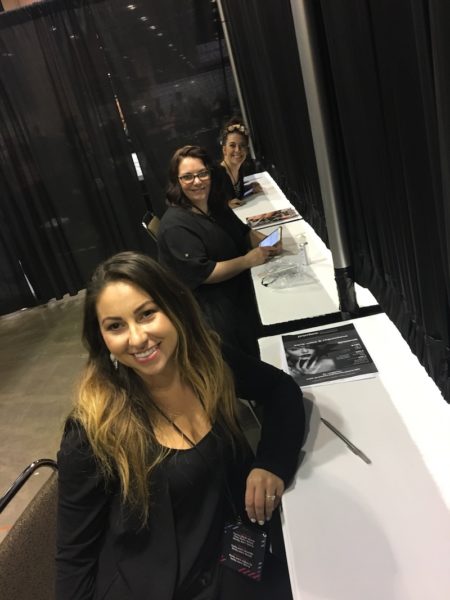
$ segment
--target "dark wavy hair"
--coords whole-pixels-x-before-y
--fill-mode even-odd
[[[211,190],[213,191],[214,170],[212,161],[205,149],[198,146],[186,145],[176,150],[170,161],[169,168],[169,181],[167,191],[167,200],[169,204],[188,208],[192,207],[191,203],[185,195],[178,178],[179,168],[180,162],[185,158],[191,158],[198,159],[204,163],[205,167],[209,169],[211,173]],[[209,203],[211,199],[211,193]]]

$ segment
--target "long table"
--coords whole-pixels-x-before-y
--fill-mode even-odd
[[[339,300],[334,275],[334,270],[331,253],[309,224],[304,219],[283,225],[283,256],[295,260],[299,257],[296,237],[304,233],[307,239],[311,264],[307,271],[305,280],[283,289],[262,285],[263,276],[274,266],[272,262],[252,269],[252,277],[262,324],[267,325],[326,315],[339,312]],[[245,181],[258,181],[263,189],[263,193],[253,196],[242,206],[235,209],[237,216],[244,222],[248,216],[292,206],[271,176],[266,171],[247,177]],[[376,306],[377,302],[369,290],[356,285],[357,300],[360,306]],[[263,233],[270,233],[274,228],[263,229]]]
[[[450,594],[450,408],[386,315],[380,314],[353,321],[379,371],[377,377],[305,388],[304,395],[311,410],[310,431],[305,446],[305,454],[293,483],[283,497],[282,519],[290,577],[295,600],[449,600]],[[262,358],[278,367],[282,366],[280,336],[260,339]],[[321,423],[320,416],[331,422],[373,461],[369,466],[350,451],[341,440]]]

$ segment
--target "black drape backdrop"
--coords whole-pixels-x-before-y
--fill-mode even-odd
[[[257,156],[265,169],[269,171],[291,201],[326,242],[327,236],[309,121],[290,4],[289,0],[245,0],[223,0],[222,3],[234,53],[241,87],[248,114]]]
[[[0,15],[0,313],[80,290],[96,262],[123,248],[148,249],[139,219],[148,207],[131,161],[131,152],[139,154],[151,203],[161,209],[167,159],[174,147],[193,140],[214,149],[220,124],[237,106],[214,4],[196,0],[143,2],[134,11],[116,1],[81,3],[59,0]],[[449,399],[449,263],[450,47],[446,30],[450,9],[444,0],[417,2],[413,0],[322,0],[313,3],[328,81],[331,111],[339,149],[346,214],[356,281],[369,287]],[[266,168],[273,173],[289,197],[324,238],[324,223],[289,1],[224,0],[224,4],[256,146]]]
[[[220,126],[230,115],[239,112],[233,78],[223,42],[223,36],[215,4],[201,0],[161,0],[157,2],[146,1],[138,3],[132,11],[120,0],[92,3],[90,10],[95,20],[113,83],[127,126],[129,134],[140,161],[149,193],[151,208],[159,215],[165,210],[164,204],[168,159],[177,147],[188,143],[202,145],[214,156],[218,156]]]
[[[206,143],[211,151],[216,149],[220,123],[235,109],[236,101],[227,60],[222,51],[220,26],[215,7],[210,3],[188,0],[174,2],[145,0],[133,9],[117,1],[86,2],[75,0],[58,0],[39,4],[0,15],[0,186],[1,208],[0,237],[0,314],[77,292],[98,262],[116,251],[132,249],[154,252],[154,247],[141,225],[142,215],[155,203],[162,212],[168,160],[173,149],[185,143]],[[132,160],[133,152],[138,152],[145,179],[139,182]]]
[[[322,0],[316,5],[317,29],[323,32],[322,47],[331,75],[330,86],[336,105],[334,125],[340,139],[340,160],[346,212],[355,277],[359,283],[370,288],[449,401],[450,397],[449,376],[449,215],[450,87],[450,46],[446,29],[450,15],[448,3],[444,1],[418,2],[414,0]]]
[[[113,252],[125,248],[144,249],[137,224],[145,209],[124,131],[116,110],[106,70],[97,66],[104,64],[94,31],[81,10],[61,2],[35,5],[30,8],[3,14],[0,19],[0,106],[2,154],[0,169],[4,220],[1,225],[2,239],[9,232],[9,249],[14,261],[19,261],[37,296],[37,302],[44,302],[53,297],[59,298],[67,292],[74,293],[82,288],[94,265]]]
[[[449,370],[449,322],[450,136],[450,44],[447,32],[450,14],[447,0],[310,0],[314,27],[318,42],[332,130],[335,136],[351,256],[356,282],[370,288],[446,397],[450,399]],[[272,171],[294,203],[324,238],[324,225],[289,1],[222,0],[235,54],[242,88],[257,149],[265,167]]]

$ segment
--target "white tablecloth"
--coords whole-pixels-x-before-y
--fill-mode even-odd
[[[339,311],[339,302],[335,280],[331,253],[307,222],[303,219],[283,225],[283,246],[285,250],[282,260],[297,258],[297,247],[296,236],[305,232],[307,240],[311,265],[307,272],[306,283],[297,283],[292,287],[281,289],[261,285],[262,276],[273,266],[269,263],[252,269],[252,276],[259,310],[263,326],[289,321],[334,313]],[[264,193],[252,197],[242,206],[235,209],[237,216],[244,222],[248,216],[292,206],[273,179],[266,171],[250,176],[246,180],[256,180],[261,184]],[[376,305],[377,302],[369,290],[356,285],[356,292],[359,305],[363,307]],[[267,228],[262,231],[269,234],[274,228]]]
[[[305,447],[307,451],[293,484],[283,497],[283,529],[293,592],[295,600],[449,600],[450,593],[450,408],[386,315],[380,314],[353,321],[379,371],[376,378],[311,387],[304,394],[312,407],[311,430]],[[281,367],[281,348],[279,335],[260,340],[263,360]],[[320,416],[329,420],[371,459],[373,464],[367,465],[347,448],[344,443],[320,422]]]

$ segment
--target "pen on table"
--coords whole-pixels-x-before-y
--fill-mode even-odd
[[[321,417],[321,421],[346,444],[349,449],[366,463],[371,464],[372,462],[369,457],[365,454],[349,440],[335,427],[331,423],[325,419]]]

